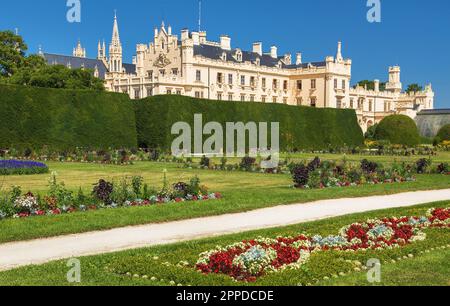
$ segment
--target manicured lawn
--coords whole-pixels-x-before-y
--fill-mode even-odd
[[[305,285],[339,285],[344,284],[373,285],[366,281],[366,273],[354,271],[359,267],[357,261],[364,264],[371,258],[378,258],[382,264],[382,284],[391,285],[449,285],[450,266],[448,261],[450,237],[450,229],[426,229],[427,240],[419,241],[399,249],[351,253],[341,252],[320,252],[313,254],[309,261],[300,270],[291,270],[268,275],[251,284],[234,281],[230,278],[222,275],[204,275],[195,271],[194,266],[200,253],[212,249],[219,244],[223,246],[246,239],[251,239],[259,236],[273,238],[280,236],[292,236],[300,233],[319,234],[324,236],[334,234],[343,226],[370,218],[380,218],[390,216],[405,216],[424,215],[430,207],[450,207],[450,201],[397,209],[392,209],[352,215],[296,225],[282,228],[268,229],[189,242],[96,256],[81,258],[82,285],[168,285],[172,284],[193,285]],[[66,280],[68,269],[66,265],[67,261],[58,261],[39,266],[31,266],[0,273],[0,285],[69,285]],[[187,267],[179,264],[183,261],[187,261]],[[402,259],[410,254],[412,258]],[[347,276],[337,276],[344,272]]]
[[[118,227],[154,223],[221,214],[246,211],[283,204],[302,203],[324,199],[391,194],[408,191],[439,189],[448,188],[450,184],[450,176],[436,175],[420,175],[416,182],[377,185],[371,185],[343,188],[331,188],[320,190],[303,190],[289,188],[292,183],[290,175],[271,175],[241,172],[229,172],[202,170],[192,170],[180,168],[178,164],[168,164],[144,162],[139,162],[134,165],[126,166],[111,166],[92,164],[49,163],[50,170],[58,172],[58,179],[65,182],[68,187],[75,191],[81,186],[87,193],[91,191],[94,183],[101,177],[109,180],[118,179],[124,176],[142,175],[147,183],[161,188],[163,169],[168,169],[168,177],[171,182],[185,181],[197,174],[205,185],[209,186],[211,192],[221,192],[225,199],[202,202],[190,202],[144,207],[122,208],[110,210],[103,210],[54,216],[46,216],[23,219],[11,219],[0,221],[0,243],[91,231],[108,229]],[[22,185],[23,191],[44,192],[47,187],[49,175],[37,175],[33,176],[11,176],[4,180],[4,185]]]

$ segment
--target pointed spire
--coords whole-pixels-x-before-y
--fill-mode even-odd
[[[112,37],[112,44],[116,46],[120,45],[120,41],[119,28],[118,26],[117,15],[115,11],[114,21]]]

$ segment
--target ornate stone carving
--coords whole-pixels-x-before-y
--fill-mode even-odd
[[[153,65],[156,67],[161,68],[163,68],[171,64],[171,61],[167,58],[165,54],[161,53],[155,61]]]

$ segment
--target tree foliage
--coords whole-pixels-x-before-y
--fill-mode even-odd
[[[406,90],[407,93],[415,93],[423,91],[423,87],[419,85],[416,83],[408,85],[407,89]]]
[[[4,77],[8,77],[15,73],[23,65],[25,58],[25,53],[28,48],[24,42],[21,36],[15,34],[11,31],[0,31],[0,76]]]
[[[375,88],[375,83],[374,81],[366,80],[362,80],[357,83],[359,86],[367,88],[369,90],[374,90]],[[386,87],[386,83],[385,82],[381,82],[380,85],[380,91],[385,91]]]
[[[41,55],[33,55],[25,56],[25,52],[27,48],[21,37],[9,31],[0,32],[0,82],[8,84],[31,86],[51,88],[74,89],[81,89],[104,90],[104,84],[101,79],[94,77],[92,70],[86,69],[70,69],[62,65],[49,66]]]

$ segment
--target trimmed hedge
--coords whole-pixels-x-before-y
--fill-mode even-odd
[[[26,148],[39,149],[45,146],[57,150],[71,149],[78,147],[97,149],[116,148],[130,148],[138,146],[135,126],[135,113],[127,95],[86,90],[67,90],[5,85],[0,85],[0,148]]]
[[[405,115],[392,115],[383,119],[379,124],[376,129],[375,134],[375,139],[380,140],[387,140],[392,144],[396,144],[410,146],[414,146],[419,144],[421,139],[419,133],[417,126],[414,120],[409,117]]]
[[[449,141],[450,139],[450,124],[443,126],[439,131],[436,137],[441,141]]]
[[[280,122],[280,142],[281,150],[310,149],[327,149],[331,147],[341,147],[345,146],[354,147],[362,145],[364,141],[362,130],[358,124],[356,115],[353,110],[322,109],[317,108],[245,102],[216,101],[171,95],[157,96],[135,101],[136,116],[137,124],[138,142],[141,147],[166,150],[170,150],[172,142],[178,135],[171,135],[171,126],[177,122],[186,122],[190,124],[193,132],[194,114],[203,114],[203,124],[213,121],[221,123],[225,131],[225,122]],[[206,140],[209,136],[204,136],[202,140]]]

